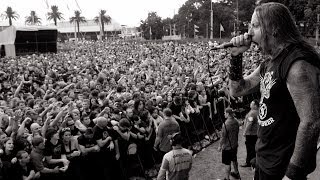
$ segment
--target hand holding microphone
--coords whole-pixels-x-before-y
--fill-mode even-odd
[[[230,42],[224,43],[220,45],[212,47],[213,45],[212,43],[209,43],[209,46],[213,48],[210,49],[213,50],[219,49],[223,49],[227,48],[232,47],[231,52],[232,55],[234,56],[238,55],[242,53],[248,49],[249,49],[252,41],[252,36],[247,33],[245,33],[245,34],[237,36],[233,38],[232,38]]]
[[[249,49],[252,41],[252,36],[247,33],[243,34],[245,35],[240,35],[235,37],[231,39],[230,44],[231,42],[233,46],[231,50],[231,54],[232,56],[236,56],[243,53],[244,52]]]

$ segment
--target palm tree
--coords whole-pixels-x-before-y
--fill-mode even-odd
[[[9,25],[12,26],[12,19],[16,20],[17,18],[18,20],[19,16],[15,11],[13,11],[11,7],[7,7],[7,10],[1,15],[5,17],[5,19],[9,19]]]
[[[59,13],[58,6],[54,5],[52,6],[51,7],[51,12],[48,12],[47,15],[48,16],[47,19],[49,20],[53,20],[55,25],[56,27],[57,25],[57,20],[65,19],[61,16],[63,15],[60,11]]]
[[[85,17],[81,16],[81,12],[77,10],[73,13],[75,13],[75,16],[70,18],[70,23],[76,23],[77,27],[77,33],[79,34],[80,32],[79,27],[80,29],[79,24],[82,23],[86,22]]]
[[[102,35],[102,39],[104,39],[105,34],[104,29],[104,24],[108,24],[111,23],[111,17],[108,15],[106,15],[106,10],[100,10],[99,15],[100,16],[96,16],[94,19],[94,20],[96,23],[100,23],[101,22]]]
[[[36,24],[41,24],[41,18],[40,18],[37,16],[35,11],[31,11],[30,16],[27,16],[25,22],[27,24],[35,25]]]

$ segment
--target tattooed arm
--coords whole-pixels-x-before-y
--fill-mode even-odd
[[[258,91],[259,90],[260,76],[260,65],[253,73],[246,77],[238,81],[229,80],[229,83],[230,95],[234,97],[237,97],[253,93]]]
[[[287,87],[290,93],[295,105],[298,114],[300,118],[300,123],[298,128],[294,151],[289,164],[287,171],[286,176],[292,179],[300,175],[304,176],[314,170],[316,161],[317,145],[317,141],[319,136],[320,126],[320,71],[319,69],[304,61],[296,61],[292,66],[289,71],[287,78]]]

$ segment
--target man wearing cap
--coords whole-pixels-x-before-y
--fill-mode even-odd
[[[182,147],[183,138],[180,132],[169,135],[170,143],[173,149],[164,155],[159,173],[158,174],[157,180],[188,180],[189,178],[189,173],[191,169],[192,165],[192,152]]]
[[[224,114],[226,119],[227,119],[223,125],[221,131],[221,139],[219,144],[218,151],[222,151],[222,162],[225,166],[225,175],[224,180],[228,180],[230,179],[230,175],[238,179],[239,179],[240,175],[239,175],[237,159],[238,138],[239,130],[239,125],[238,121],[234,118],[234,113],[232,109],[227,107]],[[234,169],[234,172],[231,172],[231,161]]]

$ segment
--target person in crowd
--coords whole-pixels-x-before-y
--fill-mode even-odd
[[[45,145],[45,147],[43,151],[43,155],[45,156],[45,161],[48,165],[49,167],[53,168],[57,166],[61,169],[58,169],[63,173],[65,173],[67,170],[69,166],[70,161],[68,160],[66,156],[66,152],[62,152],[62,145],[60,141],[59,140],[59,132],[54,129],[51,129],[51,128],[47,130],[45,138],[46,138]]]
[[[259,180],[270,179],[278,180],[283,179],[306,179],[307,175],[313,171],[316,166],[317,142],[319,135],[320,124],[318,120],[320,115],[318,110],[320,106],[319,102],[320,94],[318,76],[320,69],[320,60],[315,49],[304,40],[298,29],[291,13],[283,4],[271,2],[272,3],[263,3],[257,6],[254,11],[249,28],[248,33],[236,37],[231,40],[234,46],[231,50],[231,56],[229,78],[229,82],[230,92],[232,96],[242,96],[254,92],[260,91],[261,95],[258,120],[259,125],[257,134],[258,138],[256,146],[256,164],[255,179]],[[266,58],[249,76],[243,78],[243,72],[242,65],[243,53],[250,48],[251,42],[257,44]]]
[[[97,171],[96,162],[97,162],[99,158],[98,153],[100,150],[100,148],[97,143],[93,138],[93,130],[90,126],[83,135],[81,135],[77,138],[82,158],[82,162],[80,162],[80,169],[82,173],[80,173],[84,176],[83,179],[88,180],[93,178],[95,179],[99,177],[98,175],[99,171]]]
[[[221,131],[221,138],[219,144],[218,151],[222,151],[222,162],[224,165],[224,170],[225,174],[224,176],[224,180],[228,180],[230,179],[230,175],[236,178],[237,179],[241,178],[240,177],[238,169],[237,155],[238,145],[239,125],[238,121],[234,118],[234,114],[233,109],[229,108],[226,108],[224,115],[225,115],[226,121],[223,123]],[[231,170],[231,162],[234,170],[232,173]]]
[[[111,178],[111,170],[112,162],[114,162],[114,148],[115,146],[113,140],[115,140],[111,137],[110,132],[108,129],[108,126],[112,128],[111,121],[103,117],[99,117],[95,126],[93,129],[93,138],[96,142],[100,149],[99,154],[99,161],[96,163],[99,163],[100,170],[102,171],[102,177],[99,178]]]
[[[122,118],[116,126],[113,126],[113,130],[115,131],[115,141],[114,139],[116,153],[116,157],[118,168],[118,173],[122,174],[118,176],[118,179],[126,179],[128,178],[127,171],[128,150],[130,135],[129,131],[131,128],[131,124],[128,119],[124,118]]]
[[[163,158],[159,173],[158,172],[157,180],[166,180],[164,179],[171,180],[177,179],[182,180],[188,180],[189,178],[189,173],[192,167],[192,152],[189,150],[182,147],[183,138],[180,132],[179,132],[172,134],[170,137],[170,143],[172,147],[172,150],[166,153]]]
[[[125,113],[126,117],[130,122],[130,123],[134,123],[133,122],[132,118],[134,114],[133,113],[133,108],[128,106],[126,109]]]
[[[142,115],[140,114],[145,111],[145,102],[143,100],[139,99],[140,100],[136,100],[134,103],[134,105],[133,114],[138,116]]]
[[[73,125],[68,124],[70,125],[68,126],[74,126],[73,128],[81,132],[85,132],[86,128],[86,126],[81,123],[80,116],[80,111],[77,109],[73,109],[71,115],[72,118],[74,122],[73,121]],[[71,106],[73,106],[72,104]]]
[[[0,157],[4,168],[8,170],[10,170],[11,166],[17,162],[17,159],[15,155],[14,143],[13,138],[9,137],[4,140],[3,148],[0,150],[3,152]]]
[[[91,119],[89,115],[85,114],[84,113],[81,117],[81,123],[87,128],[91,127],[92,128],[93,128],[95,124],[94,123]]]
[[[29,179],[27,180],[39,179],[40,177],[40,172],[36,172],[34,167],[32,163],[30,161],[30,157],[27,151],[21,150],[22,151],[18,151],[17,156],[16,154],[17,162],[13,167],[10,174],[10,179],[13,180],[22,180]]]
[[[71,129],[68,127],[64,128],[62,128],[59,132],[59,137],[61,144],[61,153],[66,155],[66,157],[70,162],[68,169],[68,174],[73,175],[74,178],[78,179],[81,177],[80,170],[80,158],[81,152],[78,143],[77,139],[71,134]]]
[[[250,163],[252,159],[254,159],[256,156],[255,150],[255,146],[257,139],[258,118],[258,114],[259,102],[256,100],[255,100],[251,102],[250,105],[251,110],[249,112],[246,116],[244,122],[244,126],[243,134],[245,137],[246,152],[247,152],[246,160],[244,164],[240,165],[242,167],[250,167],[251,165]]]
[[[154,107],[153,107],[150,112],[151,113],[151,117],[150,117],[154,124],[156,134],[158,132],[158,128],[160,124],[163,120],[163,119],[159,114],[159,109],[158,109]]]
[[[182,98],[178,96],[175,96],[173,99],[173,103],[170,103],[169,107],[171,110],[173,115],[172,115],[176,120],[178,123],[182,122],[180,115],[180,114],[182,110]]]
[[[180,128],[178,123],[172,116],[172,112],[169,108],[165,108],[163,114],[164,112],[164,121],[160,123],[156,137],[156,139],[154,145],[154,149],[156,150],[160,150],[160,155],[162,158],[164,154],[170,151],[172,147],[171,147],[168,135],[172,135],[172,134],[180,131]]]
[[[45,148],[44,138],[38,136],[34,138],[33,137],[32,142],[33,148],[30,155],[30,159],[32,163],[35,168],[35,172],[40,172],[40,178],[44,180],[47,179],[53,180],[59,178],[60,171],[59,166],[55,166],[54,168],[51,168],[45,164],[43,160],[45,157],[43,153],[43,152]]]

